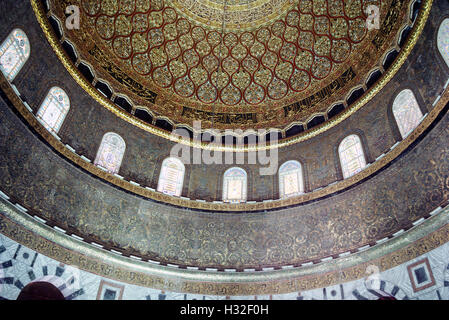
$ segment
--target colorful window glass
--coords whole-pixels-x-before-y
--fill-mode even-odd
[[[304,184],[301,164],[297,161],[290,160],[284,163],[279,169],[279,189],[281,198],[286,198],[292,196],[298,195],[304,192]]]
[[[105,169],[109,172],[113,174],[118,173],[120,168],[125,151],[126,147],[125,141],[118,134],[111,132],[104,134],[101,142],[94,164],[101,167]]]
[[[161,171],[159,178],[157,191],[174,196],[180,196],[181,194],[184,180],[185,168],[183,163],[179,159],[175,158],[168,158],[163,161]]]
[[[419,123],[423,115],[420,109],[417,101],[413,93],[410,89],[405,89],[398,94],[394,101],[392,109],[397,124],[402,137],[405,138]]]
[[[449,19],[444,19],[441,24],[438,31],[437,38],[437,47],[444,60],[448,66],[449,68]]]
[[[36,115],[37,117],[47,130],[57,133],[62,125],[63,122],[70,108],[70,101],[67,95],[63,89],[56,87],[52,87],[40,107]]]
[[[28,39],[26,35],[22,30],[18,29],[14,29],[6,39],[0,46],[0,69],[7,79],[8,81],[12,81],[14,79],[30,56],[30,44]]]
[[[338,150],[342,170],[344,178],[347,178],[361,171],[366,166],[366,162],[360,138],[356,135],[350,135],[343,140],[340,144]]]
[[[247,195],[247,176],[246,171],[237,167],[228,169],[224,174],[223,183],[223,201],[233,203],[245,202]]]

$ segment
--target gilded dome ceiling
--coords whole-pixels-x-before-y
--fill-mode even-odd
[[[78,0],[82,16],[81,30],[66,31],[65,36],[75,48],[79,58],[93,69],[96,78],[106,82],[115,94],[127,96],[134,107],[148,110],[154,118],[168,119],[174,125],[184,124],[190,128],[196,119],[220,129],[235,128],[251,129],[272,128],[285,129],[293,123],[305,123],[316,115],[324,115],[333,106],[339,103],[347,107],[346,99],[354,88],[365,88],[370,73],[381,68],[387,52],[397,46],[398,30],[408,22],[408,1],[392,0],[299,0],[210,1],[200,0],[165,1],[121,0]],[[380,10],[379,28],[367,28],[368,6],[375,6]],[[52,4],[54,13],[63,20],[66,3],[59,1]]]
[[[22,27],[30,49],[13,81],[0,74],[0,164],[0,234],[69,267],[74,266],[105,278],[175,292],[236,296],[259,294],[286,294],[320,288],[332,295],[331,286],[362,280],[373,265],[381,272],[402,268],[402,275],[410,275],[424,254],[435,270],[444,268],[429,251],[447,241],[449,229],[447,223],[449,191],[447,142],[449,137],[448,20],[449,4],[427,0],[343,1],[239,2],[207,0],[197,2],[51,0],[7,1],[0,18],[4,40]],[[240,149],[234,151],[237,163],[207,163],[211,152],[202,149],[204,163],[186,163],[179,171],[175,193],[166,193],[158,187],[170,174],[165,169],[176,143],[133,122],[138,108],[147,108],[155,118],[169,120],[180,126],[199,119],[214,120],[213,126],[251,128],[275,126],[282,128],[309,121],[316,114],[323,114],[336,103],[343,103],[344,111],[319,128],[327,131],[301,141],[288,137],[273,149],[274,174],[262,175],[263,162],[252,164],[248,147],[248,161],[239,162]],[[76,3],[81,9],[81,29],[68,30],[66,6]],[[379,29],[367,30],[365,9],[371,4],[380,7]],[[245,172],[243,182],[233,186],[243,197],[228,197],[228,172]],[[307,74],[310,80],[301,91],[292,82],[295,72]],[[247,102],[250,87],[261,86],[264,99]],[[110,108],[124,95],[132,105],[131,111]],[[59,115],[45,103],[51,99],[65,102]],[[209,82],[208,94],[216,100],[205,101],[200,89]],[[107,153],[108,137],[120,138],[119,143]],[[320,60],[329,62],[329,71],[321,74]],[[110,85],[111,92],[102,96],[100,83]],[[285,84],[286,91],[269,87],[275,82]],[[350,286],[347,296],[365,294]],[[93,81],[82,70],[81,65],[91,68]],[[345,141],[355,141],[354,148],[341,148]],[[58,118],[54,126],[41,120]],[[269,81],[257,75],[266,69]],[[53,95],[55,86],[67,95]],[[20,252],[7,245],[7,254]],[[364,95],[354,98],[353,93],[361,89]],[[103,166],[106,156],[114,166]],[[293,163],[298,164],[290,171],[282,170]],[[236,76],[248,74],[246,83]],[[226,88],[234,90],[225,100]],[[289,181],[299,187],[285,187]],[[147,128],[157,128],[152,120]],[[311,42],[300,42],[308,36]]]

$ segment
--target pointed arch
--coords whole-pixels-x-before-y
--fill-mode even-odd
[[[121,136],[113,132],[107,132],[103,137],[99,148],[97,154],[94,164],[101,167],[105,169],[109,172],[113,174],[118,173],[122,162],[123,157],[125,152],[126,146],[125,142]]]
[[[246,202],[247,198],[247,174],[245,170],[236,166],[225,171],[223,178],[223,202],[238,203],[242,202]]]
[[[8,36],[0,46],[0,69],[9,82],[13,81],[28,59],[30,55],[30,43],[24,31],[20,29],[14,29]]]
[[[279,169],[279,193],[281,199],[297,195],[304,193],[304,180],[303,175],[302,166],[300,162],[294,160],[290,160],[281,165]]]
[[[185,171],[185,167],[181,160],[173,157],[169,157],[164,160],[162,164],[161,171],[159,177],[157,191],[174,196],[181,196],[184,181]]]
[[[49,91],[46,97],[40,107],[36,115],[36,116],[45,127],[46,129],[57,134],[70,108],[70,100],[68,96],[64,90],[58,87],[52,87]]]
[[[338,148],[338,152],[342,171],[344,178],[348,178],[353,175],[361,171],[366,165],[366,160],[361,141],[360,137],[356,134],[352,134],[343,139]]]

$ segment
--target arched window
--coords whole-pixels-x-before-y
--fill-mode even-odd
[[[112,132],[109,132],[104,135],[101,142],[94,164],[99,166],[105,169],[111,173],[118,173],[124,154],[126,147],[125,141],[117,134]]]
[[[441,24],[438,31],[437,40],[437,47],[444,60],[448,66],[449,68],[449,19],[444,19]]]
[[[247,197],[247,176],[246,171],[238,167],[234,167],[229,169],[224,173],[223,184],[223,202],[229,202],[234,203],[245,202]]]
[[[345,138],[340,144],[338,150],[341,166],[344,178],[347,178],[359,172],[366,166],[366,162],[360,138],[356,135],[350,135]]]
[[[302,168],[301,164],[297,161],[292,160],[284,163],[279,169],[279,185],[280,199],[285,198],[303,193],[304,193],[304,184],[303,177]]]
[[[59,130],[70,108],[70,101],[67,95],[63,89],[56,87],[52,87],[40,107],[37,113],[37,117],[46,128],[48,130],[57,133]]]
[[[394,101],[392,109],[395,119],[402,137],[405,138],[409,132],[416,128],[420,121],[423,115],[420,109],[417,101],[413,93],[410,89],[405,89],[398,94]]]
[[[16,76],[19,72],[29,57],[30,55],[30,44],[28,39],[26,35],[22,30],[18,29],[14,29],[6,39],[0,46],[0,69],[7,79],[8,81],[12,81]]]
[[[161,171],[159,178],[157,190],[160,192],[174,196],[180,196],[181,194],[184,180],[185,168],[184,164],[180,160],[176,158],[171,157],[164,160],[162,164]]]

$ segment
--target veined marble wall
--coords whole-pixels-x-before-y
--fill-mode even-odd
[[[252,300],[267,300],[271,299],[294,300],[306,300],[310,299],[327,300],[373,300],[388,296],[392,296],[397,299],[432,300],[449,300],[449,242],[406,263],[380,273],[376,273],[376,265],[368,266],[366,278],[336,285],[302,292],[294,292],[286,294],[255,296],[221,296],[190,294],[163,291],[124,283],[108,279],[61,263],[36,252],[0,234],[0,299],[16,299],[23,288],[32,281],[48,281],[60,289],[66,299],[73,300],[202,300],[223,300],[227,299]]]

